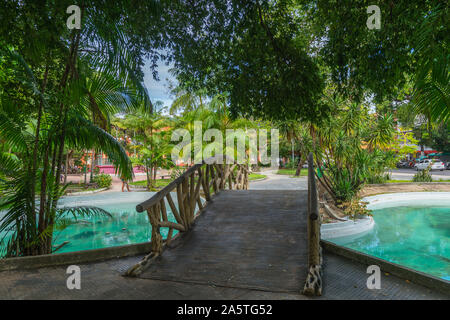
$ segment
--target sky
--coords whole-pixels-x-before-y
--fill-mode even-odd
[[[144,73],[144,82],[149,92],[150,97],[152,102],[155,102],[159,100],[163,101],[164,106],[170,106],[174,98],[170,96],[168,88],[169,82],[176,83],[176,79],[169,73],[169,69],[173,67],[173,65],[166,66],[164,62],[160,61],[158,63],[158,67],[157,69],[159,77],[159,81],[154,80],[152,74],[150,67],[150,63],[147,61],[143,69]]]

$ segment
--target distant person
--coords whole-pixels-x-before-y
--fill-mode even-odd
[[[128,181],[125,177],[125,176],[122,175],[120,178],[122,182],[122,192],[124,192],[124,187],[126,186],[128,192],[131,192],[129,186]]]

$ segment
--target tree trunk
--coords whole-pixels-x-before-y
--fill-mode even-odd
[[[91,163],[90,181],[90,183],[93,183],[94,168],[95,158],[95,150],[92,150]]]
[[[68,183],[67,182],[68,168],[69,164],[69,160],[73,151],[74,150],[71,150],[67,153],[66,158],[65,168],[64,177],[64,184]]]
[[[32,212],[35,212],[35,205],[36,185],[37,159],[37,154],[39,142],[40,129],[41,121],[43,110],[43,98],[41,98],[39,104],[38,116],[35,134],[34,149],[33,147],[32,165],[31,184],[32,190],[31,194],[32,208]],[[49,64],[47,62],[42,85],[41,90],[42,96],[44,93],[46,88],[49,68]]]
[[[298,176],[296,177],[300,176],[301,170],[305,162],[302,158],[301,155],[299,161],[295,174],[295,176]]]

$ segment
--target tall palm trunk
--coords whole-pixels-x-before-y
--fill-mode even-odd
[[[305,161],[302,156],[302,154],[299,154],[299,161],[295,174],[295,176],[300,176],[301,170],[305,162]]]
[[[90,179],[90,183],[93,183],[94,170],[95,160],[96,154],[94,148],[92,151],[91,160],[91,164]]]
[[[44,171],[41,180],[41,193],[39,219],[38,226],[39,224],[40,235],[45,229],[47,236],[41,236],[38,246],[40,254],[51,254],[52,248],[54,213],[58,199],[57,190],[59,189],[63,151],[64,149],[65,129],[67,118],[67,108],[61,101],[57,122],[59,125],[56,131],[56,136],[54,137],[49,133],[46,149],[46,155],[44,158]],[[65,70],[62,76],[59,87],[60,91],[64,93],[68,81],[75,71],[75,65],[80,37],[80,33],[78,29],[73,35]],[[49,155],[52,151],[50,176],[54,180],[52,185],[53,189],[47,191],[48,174],[50,163]],[[53,138],[60,138],[54,140]]]
[[[40,133],[41,121],[43,110],[43,101],[42,97],[39,103],[39,107],[35,135],[35,139],[34,143],[33,154],[31,161],[32,161],[31,183],[30,183],[32,190],[31,194],[32,208],[32,212],[35,212],[35,205],[36,185],[35,180],[36,182],[37,162],[37,154],[39,143],[39,137]],[[46,67],[44,74],[44,77],[41,90],[42,95],[44,94],[46,87],[49,68],[49,64],[47,62]]]

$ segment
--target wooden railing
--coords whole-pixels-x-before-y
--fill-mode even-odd
[[[311,152],[308,157],[308,199],[307,222],[308,254],[308,273],[303,292],[304,295],[320,296],[322,292],[322,266],[321,268],[322,261],[320,243],[320,223],[318,195],[316,182],[315,178],[313,154]]]
[[[195,218],[204,207],[202,196],[208,203],[216,193],[227,188],[239,190],[248,188],[248,166],[246,165],[221,161],[222,165],[210,159],[193,166],[149,199],[137,205],[135,209],[139,212],[146,211],[152,228],[151,235],[151,240],[152,252],[145,257],[142,261],[128,270],[125,275],[132,276],[136,276],[141,273],[150,260],[162,254],[164,244],[170,244],[172,239],[174,229],[184,233],[189,230]],[[160,232],[160,227],[168,227],[169,229],[166,239],[163,238]],[[176,221],[168,221],[168,214],[166,202],[170,208]],[[176,191],[176,204],[170,193]]]

